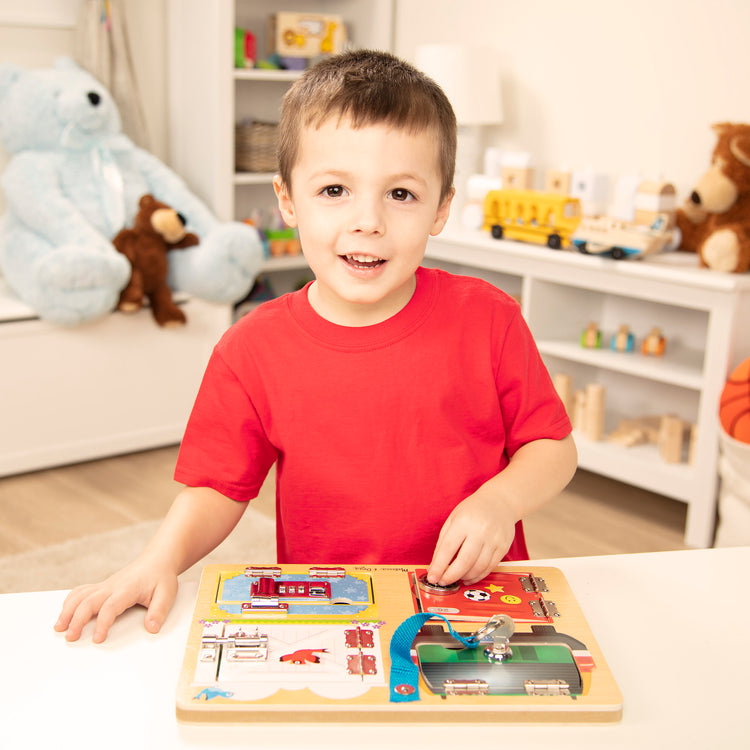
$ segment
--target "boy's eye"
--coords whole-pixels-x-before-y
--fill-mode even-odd
[[[408,200],[413,197],[412,193],[408,190],[403,188],[396,188],[390,193],[394,200],[403,202]]]
[[[332,185],[324,188],[322,192],[326,197],[337,198],[343,196],[345,193],[345,189],[340,185]]]

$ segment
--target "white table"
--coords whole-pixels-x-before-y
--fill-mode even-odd
[[[66,591],[0,595],[0,633],[2,637],[2,664],[0,668],[0,747],[12,749],[29,747],[182,748],[356,748],[477,748],[612,749],[746,747],[750,746],[750,651],[747,640],[750,606],[747,578],[750,568],[750,547],[536,561],[538,565],[558,566],[566,575],[624,696],[624,718],[616,724],[483,724],[472,726],[444,723],[429,725],[352,724],[200,726],[178,724],[174,714],[175,691],[197,585],[184,585],[162,633],[154,637],[141,628],[143,610],[131,611],[118,621],[104,645],[92,645],[90,625],[79,643],[69,645],[52,628]]]

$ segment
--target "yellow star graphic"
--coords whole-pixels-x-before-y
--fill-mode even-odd
[[[504,587],[493,584],[489,584],[488,588],[491,593],[498,592],[502,592],[504,591]]]

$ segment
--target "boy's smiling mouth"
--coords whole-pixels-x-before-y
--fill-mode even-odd
[[[386,262],[384,259],[373,256],[358,254],[345,254],[340,256],[345,263],[356,269],[365,270],[378,268]]]

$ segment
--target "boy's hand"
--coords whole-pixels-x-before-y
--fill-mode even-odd
[[[178,588],[177,575],[166,566],[155,566],[153,561],[140,558],[99,584],[78,586],[69,593],[54,628],[58,632],[65,632],[66,641],[78,641],[84,627],[91,619],[96,618],[96,624],[92,639],[95,644],[104,641],[111,626],[117,617],[132,606],[141,605],[147,608],[144,623],[146,630],[152,633],[158,632],[174,602]]]
[[[516,451],[506,468],[483,484],[478,490],[455,507],[442,527],[427,577],[430,582],[446,586],[460,579],[466,584],[473,584],[487,576],[500,562],[511,545],[515,532],[515,523],[554,498],[567,484],[575,473],[578,454],[571,434],[560,440],[542,439],[528,442]]]
[[[485,578],[500,562],[507,552],[514,538],[516,520],[509,506],[495,495],[481,487],[477,492],[467,498],[454,509],[442,527],[427,575],[429,581],[443,586],[459,580],[466,584],[473,584]]]

